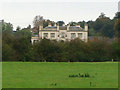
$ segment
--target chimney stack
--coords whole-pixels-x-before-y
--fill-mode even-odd
[[[88,31],[88,24],[85,24],[84,29],[86,31]]]
[[[43,25],[40,25],[39,28],[39,30],[42,30],[43,29]]]
[[[55,22],[54,26],[56,27],[57,26]]]
[[[61,25],[64,26],[65,26],[65,24]]]
[[[48,25],[48,27],[51,27],[52,26],[50,22]]]
[[[59,30],[59,23],[57,26],[57,30]]]
[[[70,24],[67,25],[67,30],[69,30],[70,26]]]
[[[74,26],[79,27],[81,26],[77,24]]]

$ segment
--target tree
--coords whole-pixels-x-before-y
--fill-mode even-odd
[[[58,61],[57,56],[58,51],[59,53],[59,48],[55,42],[53,41],[51,41],[47,39],[45,39],[41,40],[38,44],[37,42],[34,46],[35,48],[34,47],[35,60],[38,61],[46,61],[51,62]]]
[[[69,42],[68,55],[68,60],[72,62],[78,61],[76,62],[80,61],[84,61],[85,57],[84,50],[85,43],[79,39],[74,39],[76,40],[72,40]]]
[[[87,47],[85,51],[87,51],[87,59],[95,62],[104,61],[113,59],[112,58],[112,50],[111,43],[110,43],[108,38],[101,37],[103,38],[93,38],[91,41],[90,39],[88,43],[87,41]]]
[[[3,43],[2,50],[2,60],[5,61],[16,61],[16,58],[15,51],[9,44],[5,43]]]
[[[21,29],[20,26],[17,26],[16,31],[19,31]]]
[[[69,26],[74,26],[78,23],[71,21],[73,22],[68,23],[71,25]]]
[[[16,54],[14,53],[16,53],[14,49],[13,48],[14,41],[15,39],[12,33],[11,33],[6,30],[2,33],[2,60],[5,61],[12,61],[16,60]]]
[[[120,12],[117,12],[115,18],[120,18]]]
[[[112,58],[115,60],[119,60],[120,62],[120,43],[118,41],[114,41],[113,43],[112,41]]]
[[[43,23],[43,27],[45,27],[49,25],[50,23],[52,26],[56,23],[54,21],[48,20],[44,20]]]
[[[102,14],[98,17],[101,18],[105,18],[106,17],[104,13],[100,13]]]
[[[27,29],[31,29],[31,25],[28,25]]]
[[[79,21],[77,24],[81,26],[83,29],[86,22],[84,21]]]
[[[37,28],[39,28],[39,25],[43,25],[43,22],[44,20],[42,16],[38,15],[37,17],[36,15],[33,21],[33,26]]]
[[[13,25],[11,23],[7,23],[3,21],[5,20],[2,20],[2,29],[3,33],[5,31],[7,31],[11,33],[13,30]]]
[[[16,51],[16,55],[18,60],[24,61],[28,61],[33,60],[33,56],[31,55],[33,55],[31,51],[32,51],[31,38],[31,34],[30,30],[25,29],[27,30],[24,29],[19,31],[15,33],[14,32],[15,41],[14,39],[13,47]]]
[[[120,42],[120,16],[119,18],[120,14],[119,12],[118,15],[118,16],[115,23],[114,27],[115,33],[115,37],[119,38],[118,39],[118,42]]]
[[[56,23],[60,26],[62,26],[64,23],[65,25],[64,21],[59,21]]]
[[[99,35],[100,36],[104,36],[108,37],[113,38],[114,30],[114,20],[112,20],[108,17],[105,16],[105,14],[101,14],[94,22],[92,21],[88,21],[89,29],[90,31],[91,29],[90,34],[91,34],[93,30],[95,32],[94,36]]]

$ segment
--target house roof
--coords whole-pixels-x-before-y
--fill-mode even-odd
[[[74,26],[70,26],[69,30],[72,31],[80,31],[85,30],[83,28]]]
[[[85,30],[83,28],[75,26],[70,26],[69,29],[71,31],[80,31]],[[48,30],[51,29],[49,30],[53,29],[57,29],[57,26],[48,26],[44,28]],[[59,30],[67,30],[67,26],[59,26]]]

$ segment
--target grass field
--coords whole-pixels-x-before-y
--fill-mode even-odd
[[[92,62],[71,62],[73,63],[65,62],[61,63],[53,62],[49,63],[51,62],[3,62],[2,67],[3,73],[3,77],[2,86],[4,88],[117,88],[118,86],[118,63],[116,62],[96,62],[98,63]],[[89,78],[83,77],[85,78],[73,77],[69,77],[69,75],[75,75],[80,73],[81,74],[87,73],[91,76]]]

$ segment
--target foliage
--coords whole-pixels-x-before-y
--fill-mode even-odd
[[[60,26],[62,26],[64,23],[65,25],[64,21],[59,21],[56,23]]]
[[[108,17],[103,13],[101,13],[99,17],[94,21],[90,20],[86,22],[84,20],[83,21],[75,22],[71,21],[73,22],[69,22],[70,26],[80,25],[83,29],[85,24],[86,23],[87,23],[89,27],[89,36],[102,36],[112,38],[114,37],[114,24],[116,20],[116,17],[112,19],[111,19]],[[33,25],[35,29],[36,27],[38,30],[38,27],[40,24],[44,26],[42,27],[45,27],[49,25],[50,23],[53,27],[55,23],[56,22],[49,20],[47,20],[43,19],[43,17],[39,15],[35,17],[33,21]],[[63,21],[57,21],[57,23],[60,27],[61,26],[66,23]],[[117,14],[117,18],[120,16],[118,12]]]
[[[90,29],[89,33],[91,33],[88,35],[92,35],[96,36],[96,35],[108,37],[113,38],[114,32],[114,21],[115,23],[114,19],[112,20],[108,17],[105,16],[105,14],[101,14],[95,21],[88,21],[89,29]],[[94,30],[94,35],[93,33]]]
[[[85,21],[73,22],[68,23],[72,26],[79,25],[83,28],[84,28],[85,23],[87,23],[89,27],[89,31],[88,29],[89,33],[89,36],[102,36],[106,37],[113,38],[114,34],[114,28],[115,18],[111,19],[108,17],[106,17],[104,13],[100,13],[102,14],[94,21],[90,20],[86,22]]]
[[[33,21],[33,23],[34,27],[39,28],[39,25],[43,25],[43,22],[44,20],[42,16],[38,15],[37,17],[36,15]]]
[[[3,61],[14,61],[12,60],[21,61],[26,61],[47,62],[92,62],[100,62],[105,61],[120,60],[119,52],[120,50],[120,43],[114,42],[113,42],[108,38],[112,38],[114,33],[113,27],[114,25],[115,20],[116,21],[115,26],[115,30],[118,30],[119,32],[119,21],[120,23],[119,19],[115,19],[111,20],[110,18],[105,16],[106,15],[102,13],[96,20],[97,21],[89,21],[87,22],[89,26],[89,35],[96,36],[101,36],[103,37],[99,37],[88,40],[88,42],[84,42],[79,39],[72,40],[70,41],[65,41],[67,42],[62,41],[56,42],[58,41],[53,41],[45,39],[42,40],[33,45],[31,43],[31,28],[30,24],[27,28],[20,29],[15,32],[12,32],[12,24],[3,22],[5,24],[2,24],[3,36],[3,57]],[[36,26],[40,25],[38,24],[43,24],[43,27],[46,27],[50,22],[53,26],[55,23],[54,21],[47,20],[43,20],[43,17],[39,16],[36,16],[34,20],[35,27]],[[76,24],[81,25],[82,28],[86,22],[85,21],[79,22],[71,22],[71,26],[73,26]],[[60,26],[65,23],[62,21],[58,21],[57,24],[58,22]]]
[[[46,20],[44,20],[43,23],[43,27],[45,27],[49,25],[50,23],[52,26],[56,23],[54,21]]]
[[[118,18],[115,23],[114,27],[115,33],[115,37],[117,37],[120,42],[120,18]]]
[[[73,40],[64,42],[58,41],[60,42],[55,41],[51,41],[51,40],[44,39],[39,42],[38,42],[33,45],[31,44],[30,39],[30,32],[24,30],[20,30],[12,35],[7,33],[8,34],[3,34],[3,55],[3,61],[6,60],[10,61],[13,59],[10,59],[11,53],[14,58],[16,58],[13,60],[20,61],[29,61],[46,62],[95,62],[108,61],[112,61],[112,59],[117,60],[119,60],[120,59],[119,54],[120,49],[120,45],[117,44],[119,43],[111,43],[109,39],[110,38],[94,38],[88,41],[87,43],[82,41],[78,39]]]
[[[120,18],[120,12],[117,12],[115,18]]]
[[[117,60],[119,60],[120,62],[120,43],[118,41],[114,41],[112,44],[112,48],[113,50],[112,54],[114,59]]]
[[[30,40],[31,42],[31,34],[30,30],[24,29],[25,30],[20,30],[16,32],[12,33],[11,33],[8,31],[4,31],[2,36],[3,44],[2,50],[3,52],[3,58],[2,56],[3,61],[5,60],[10,61],[14,61],[12,60],[17,61],[29,61],[33,59],[32,54],[32,46]]]
[[[17,26],[16,31],[18,31],[22,28],[20,26]]]
[[[78,23],[71,21],[73,22],[68,23],[71,25],[69,26],[74,26]]]
[[[57,53],[59,52],[59,48],[55,42],[45,39],[42,39],[44,40],[40,40],[42,41],[36,44],[34,50],[36,59],[35,57],[35,60],[40,61],[48,61],[49,62],[58,60],[57,59]]]
[[[13,25],[11,23],[7,23],[2,20],[2,30],[3,32],[6,31],[12,32],[13,30]]]
[[[8,44],[3,42],[2,51],[2,59],[5,61],[16,61],[15,50]]]

